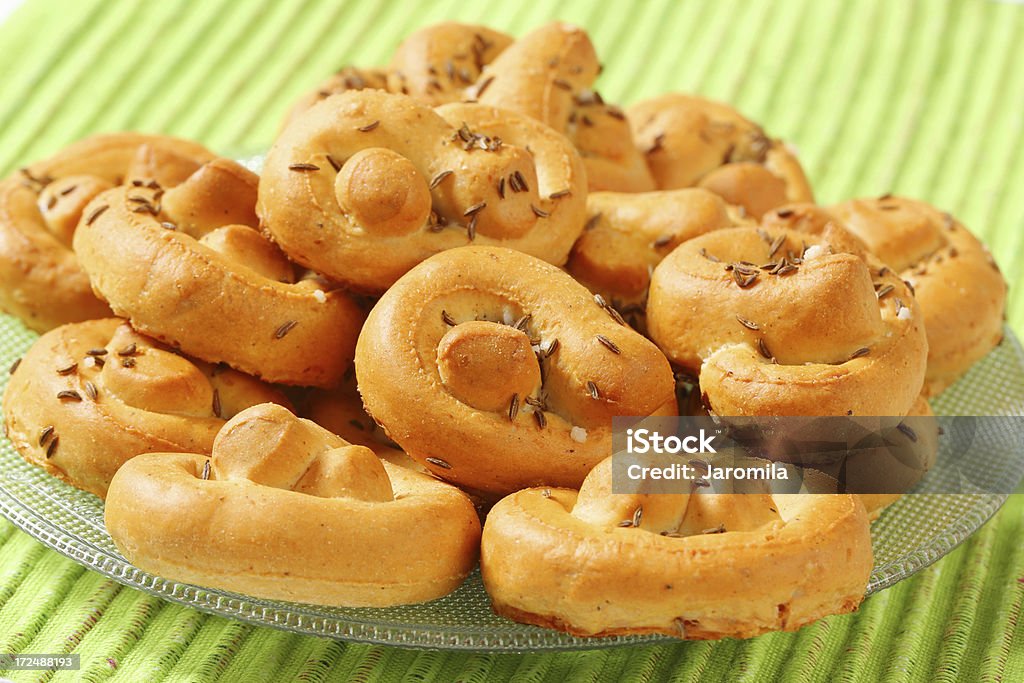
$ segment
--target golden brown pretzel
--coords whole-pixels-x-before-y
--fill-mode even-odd
[[[686,639],[744,638],[775,630],[792,631],[825,615],[853,611],[863,598],[872,565],[870,533],[863,505],[851,495],[665,494],[611,493],[611,459],[606,459],[587,478],[580,491],[537,488],[520,491],[502,500],[490,511],[484,528],[481,552],[482,577],[496,612],[514,620],[558,629],[582,636],[659,633]]]
[[[582,227],[585,208],[585,173],[577,153],[563,137],[539,123],[520,115],[472,104],[449,104],[434,110],[405,96],[366,90],[337,95],[315,106],[286,129],[268,153],[259,187],[259,213],[264,226],[292,259],[360,290],[381,293],[411,267],[434,253],[471,242],[512,247],[556,264],[563,264]]]
[[[198,144],[162,136],[120,133],[92,136],[69,146],[48,159],[27,166],[0,183],[0,309],[20,317],[30,329],[43,332],[64,323],[110,316],[110,309],[95,296],[71,249],[72,238],[84,208],[95,195],[134,177],[152,177],[156,171],[167,186],[176,184],[214,155]]]
[[[285,121],[286,125],[318,102],[332,95],[351,90],[374,89],[410,95],[432,106],[461,100],[467,87],[476,82],[484,66],[491,61],[513,41],[512,37],[484,26],[447,21],[425,27],[413,32],[399,44],[388,67],[384,69],[361,69],[350,67],[343,68],[318,85],[316,89],[305,94],[293,105]]]
[[[440,253],[411,270],[382,297],[369,316],[357,344],[356,375],[367,410],[406,452],[440,477],[487,492],[504,493],[533,484],[578,485],[593,466],[611,451],[611,418],[615,415],[673,414],[675,410],[674,383],[667,361],[651,343],[620,322],[583,287],[553,266],[516,251],[490,247],[465,247]]]
[[[566,270],[593,292],[600,294],[627,318],[641,318],[652,269],[680,243],[710,231],[736,224],[737,217],[732,216],[725,202],[712,192],[698,188],[667,191],[638,193],[594,192],[587,196],[588,217],[585,230],[574,246]]]
[[[129,318],[136,328],[204,360],[224,363],[272,382],[321,386],[336,384],[350,363],[363,313],[349,295],[312,280],[298,282],[291,262],[255,228],[256,176],[231,160],[217,159],[204,165],[177,186],[164,191],[159,184],[121,187],[102,193],[86,208],[86,218],[74,238],[75,249],[95,288],[118,314]]]
[[[240,372],[189,359],[132,330],[124,320],[109,318],[64,325],[41,336],[25,355],[10,380],[3,397],[3,411],[8,437],[24,459],[77,487],[104,497],[113,474],[130,458],[148,451],[210,452],[215,435],[227,418],[254,404],[270,401],[287,404],[287,400],[276,390]]]
[[[274,599],[344,606],[383,606],[419,602],[439,597],[455,589],[475,566],[481,525],[471,502],[456,488],[432,478],[380,460],[368,448],[352,445],[309,421],[299,419],[282,407],[265,404],[248,409],[231,419],[218,433],[210,460],[200,454],[147,454],[130,461],[113,479],[106,505],[106,526],[119,549],[132,563],[167,578]]]
[[[924,202],[900,197],[885,196],[875,199],[855,199],[830,208],[849,230],[861,238],[870,250],[911,285],[922,310],[929,346],[925,391],[928,396],[940,393],[1001,341],[1007,286],[993,258],[985,246],[956,219]]]
[[[571,24],[552,22],[536,29],[515,41],[484,68],[479,80],[466,94],[482,103],[518,112],[541,121],[567,136],[584,157],[590,190],[638,192],[656,189],[643,157],[634,144],[629,124],[620,108],[606,104],[592,86],[602,69],[594,47],[585,31]]]
[[[813,202],[811,189],[796,157],[781,141],[768,138],[760,127],[725,104],[698,97],[672,93],[631,105],[627,113],[637,145],[643,150],[658,190],[697,186],[703,187],[718,194],[731,204],[744,207],[747,213],[757,218],[772,208],[788,202]]]
[[[927,350],[922,314],[906,283],[867,254],[857,254],[857,246],[840,227],[828,226],[818,235],[784,229],[729,228],[704,235],[678,246],[654,271],[647,308],[648,333],[671,360],[699,379],[703,399],[719,415],[906,415],[922,390]]]

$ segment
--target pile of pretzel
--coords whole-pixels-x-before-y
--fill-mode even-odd
[[[387,69],[343,69],[295,105],[258,174],[191,142],[131,133],[93,136],[0,181],[0,306],[42,335],[13,370],[2,402],[7,436],[25,459],[106,500],[106,526],[126,558],[168,578],[270,598],[332,605],[381,606],[435,599],[455,589],[478,564],[496,611],[513,619],[585,635],[664,633],[684,638],[746,637],[857,609],[872,566],[869,520],[887,501],[849,495],[619,494],[611,492],[612,417],[704,412],[722,416],[846,415],[895,417],[930,414],[926,399],[946,388],[1001,340],[1006,285],[986,248],[955,218],[922,202],[888,195],[819,207],[793,150],[724,103],[674,93],[621,109],[593,89],[602,67],[584,30],[554,22],[517,39],[483,27],[448,23],[419,30],[400,45]],[[693,387],[680,402],[677,377]]]

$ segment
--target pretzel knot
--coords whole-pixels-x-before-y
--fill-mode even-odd
[[[602,68],[594,47],[585,31],[570,24],[552,22],[535,30],[515,41],[486,66],[476,84],[466,92],[480,102],[528,115],[565,134],[579,150],[585,161],[590,190],[610,190],[626,192],[641,192],[655,189],[654,182],[641,154],[634,144],[629,124],[621,109],[606,103],[592,87]]]
[[[305,385],[330,386],[337,383],[350,363],[363,312],[348,294],[311,279],[297,281],[295,269],[283,254],[255,228],[256,176],[234,162],[218,158],[200,167],[177,186],[166,190],[159,182],[135,180],[129,185],[99,194],[86,209],[86,219],[75,235],[74,247],[95,288],[118,314],[129,318],[136,328],[203,360],[221,362],[269,381]]]
[[[39,338],[24,357],[6,388],[3,404],[6,429],[16,449],[28,461],[82,489],[104,497],[113,474],[125,462],[140,453],[155,451],[180,451],[210,453],[216,433],[226,419],[254,404],[268,402],[289,403],[278,391],[242,373],[191,360],[138,333],[120,319],[107,318],[61,326]]]
[[[114,477],[106,504],[106,526],[118,547],[132,563],[168,578],[275,599],[345,606],[383,606],[423,601],[444,595],[458,586],[475,565],[480,532],[479,519],[466,495],[434,478],[379,460],[369,448],[353,445],[279,406],[264,403],[244,411],[225,424],[216,438],[210,460],[199,454],[147,454],[130,461]]]
[[[29,328],[41,333],[64,323],[110,316],[110,309],[96,297],[71,248],[73,235],[87,204],[98,194],[124,182],[125,178],[157,175],[167,187],[176,184],[214,155],[197,144],[166,137],[124,133],[93,136],[71,145],[52,157],[21,169],[0,184],[0,285],[0,308],[21,318]]]
[[[668,363],[654,345],[616,319],[618,315],[559,269],[521,253],[501,248],[468,247],[440,253],[416,267],[386,292],[370,314],[357,345],[356,379],[368,411],[406,452],[441,477],[485,492],[504,493],[537,483],[576,486],[611,449],[611,416],[621,415],[675,414],[674,383]]]
[[[671,360],[697,377],[705,404],[718,415],[907,415],[920,393],[924,377],[927,350],[922,313],[906,284],[894,273],[857,248],[844,231],[830,224],[818,235],[782,229],[729,228],[704,235],[678,246],[654,271],[647,308],[648,333]]]
[[[955,218],[923,202],[899,197],[885,196],[881,198],[850,200],[829,209],[885,263],[911,284],[922,311],[929,347],[925,395],[937,395],[1000,342],[1007,289],[1006,283],[988,249]]]
[[[534,488],[512,494],[492,508],[485,524],[481,552],[482,578],[497,612],[518,621],[560,629],[579,635],[661,633],[687,639],[750,637],[772,630],[794,630],[825,615],[853,611],[862,599],[872,567],[871,539],[865,509],[855,496],[802,494],[658,494],[612,493],[611,457],[590,472],[580,491]]]
[[[797,158],[781,141],[769,138],[762,129],[727,105],[698,97],[679,94],[668,94],[631,106],[627,112],[637,144],[643,151],[658,189],[673,189],[698,186],[711,190],[731,204],[743,207],[748,215],[759,218],[770,209],[788,202],[813,202],[811,189]]]
[[[451,104],[434,110],[405,96],[368,91],[340,94],[320,103],[287,128],[267,155],[260,186],[258,210],[264,226],[288,254],[300,263],[365,292],[382,292],[415,264],[437,252],[472,242],[508,246],[557,264],[564,263],[584,221],[585,173],[577,153],[561,135],[526,117],[479,105]]]

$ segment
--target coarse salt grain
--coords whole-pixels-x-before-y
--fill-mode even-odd
[[[570,436],[573,440],[577,442],[582,443],[586,442],[587,436],[587,432],[584,428],[577,426],[573,426],[570,431]]]
[[[325,292],[320,289],[318,289],[313,292],[313,296],[316,301],[320,303],[325,303],[327,299]]]
[[[912,318],[911,310],[907,307],[901,307],[897,314],[897,318],[901,320],[908,320]]]
[[[823,246],[815,244],[807,248],[803,255],[803,259],[806,260],[814,259],[826,255],[826,250]]]

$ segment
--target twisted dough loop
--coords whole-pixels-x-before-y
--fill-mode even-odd
[[[642,156],[633,143],[629,124],[620,110],[605,103],[591,88],[601,69],[595,49],[585,31],[567,23],[553,22],[536,29],[515,41],[485,67],[476,85],[467,91],[482,103],[521,113],[543,122],[568,137],[584,157],[590,191],[607,190],[626,192],[640,192],[656,189]]]
[[[437,254],[412,270],[387,291],[370,314],[357,345],[356,375],[367,410],[409,455],[443,478],[490,493],[504,493],[538,483],[576,486],[611,447],[611,416],[675,413],[674,383],[668,363],[651,343],[616,320],[583,287],[555,267],[516,251],[490,247],[466,247]]]
[[[749,215],[759,218],[770,209],[788,202],[813,202],[812,192],[797,158],[779,141],[768,138],[760,127],[725,104],[693,96],[672,93],[632,105],[627,112],[637,144],[644,153],[658,190],[699,186],[711,190],[733,205],[742,206]]]
[[[654,271],[647,310],[649,334],[670,359],[698,377],[705,401],[719,415],[906,415],[918,397],[923,381],[927,345],[920,310],[905,284],[896,275],[857,251],[841,229],[829,226],[820,236],[795,231],[736,228],[715,231],[685,243],[668,256]]]
[[[624,315],[635,306],[640,306],[645,300],[652,270],[662,259],[681,243],[705,233],[735,224],[735,220],[724,201],[712,192],[698,188],[638,193],[595,192],[587,196],[588,227],[573,247],[567,269],[576,279],[623,310]]]
[[[4,396],[4,414],[9,438],[24,459],[81,489],[103,496],[115,471],[133,456],[150,451],[210,452],[217,431],[226,419],[252,405],[269,401],[288,404],[281,394],[247,375],[188,359],[134,331],[121,320],[108,318],[61,326],[37,339],[8,383]]]
[[[435,479],[377,459],[368,448],[349,444],[326,430],[279,407],[268,404],[251,407],[228,422],[218,434],[210,461],[198,454],[148,454],[137,457],[119,471],[111,485],[106,507],[106,527],[123,554],[138,566],[167,578],[274,599],[342,606],[384,606],[424,601],[442,596],[458,586],[475,565],[481,526],[472,505],[462,492]]]
[[[99,195],[86,210],[91,217],[75,235],[74,247],[95,288],[118,314],[129,318],[137,329],[209,362],[222,362],[272,382],[330,387],[338,382],[350,362],[363,313],[344,291],[316,291],[327,286],[309,279],[296,283],[294,269],[282,253],[255,229],[256,176],[230,160],[218,159],[205,164],[177,186],[166,191],[158,184],[117,188]]]
[[[166,186],[177,184],[200,164],[214,157],[209,151],[194,143],[167,137],[122,133],[90,137],[69,146],[51,158],[29,165],[0,184],[0,308],[21,318],[30,329],[42,333],[61,324],[110,316],[110,309],[96,297],[71,248],[73,234],[85,207],[96,195],[130,179],[159,177]]]
[[[1007,286],[994,260],[984,245],[953,217],[923,202],[899,197],[886,196],[876,199],[856,199],[831,207],[831,211],[881,259],[912,285],[921,308],[929,345],[925,395],[937,395],[1001,341]]]
[[[361,69],[350,67],[343,68],[318,85],[316,89],[303,95],[292,107],[285,121],[285,126],[318,102],[332,95],[352,90],[374,89],[411,96],[433,107],[462,100],[467,87],[476,82],[484,65],[490,62],[513,41],[511,37],[484,26],[454,22],[441,22],[413,32],[399,44],[388,67],[384,69]]]
[[[580,491],[532,488],[507,496],[490,511],[484,530],[481,551],[482,578],[497,612],[518,621],[555,628],[583,636],[658,633],[689,639],[748,637],[775,630],[794,630],[825,615],[853,611],[863,597],[872,565],[870,533],[863,505],[854,496],[798,494],[779,495],[733,494],[611,494],[611,458],[590,472]]]
[[[360,290],[381,293],[415,264],[437,252],[472,242],[509,246],[559,265],[564,262],[583,225],[586,177],[577,153],[563,137],[531,119],[480,105],[452,104],[433,110],[405,96],[368,91],[339,94],[315,106],[286,129],[267,155],[259,190],[259,213],[264,226],[294,260]]]

